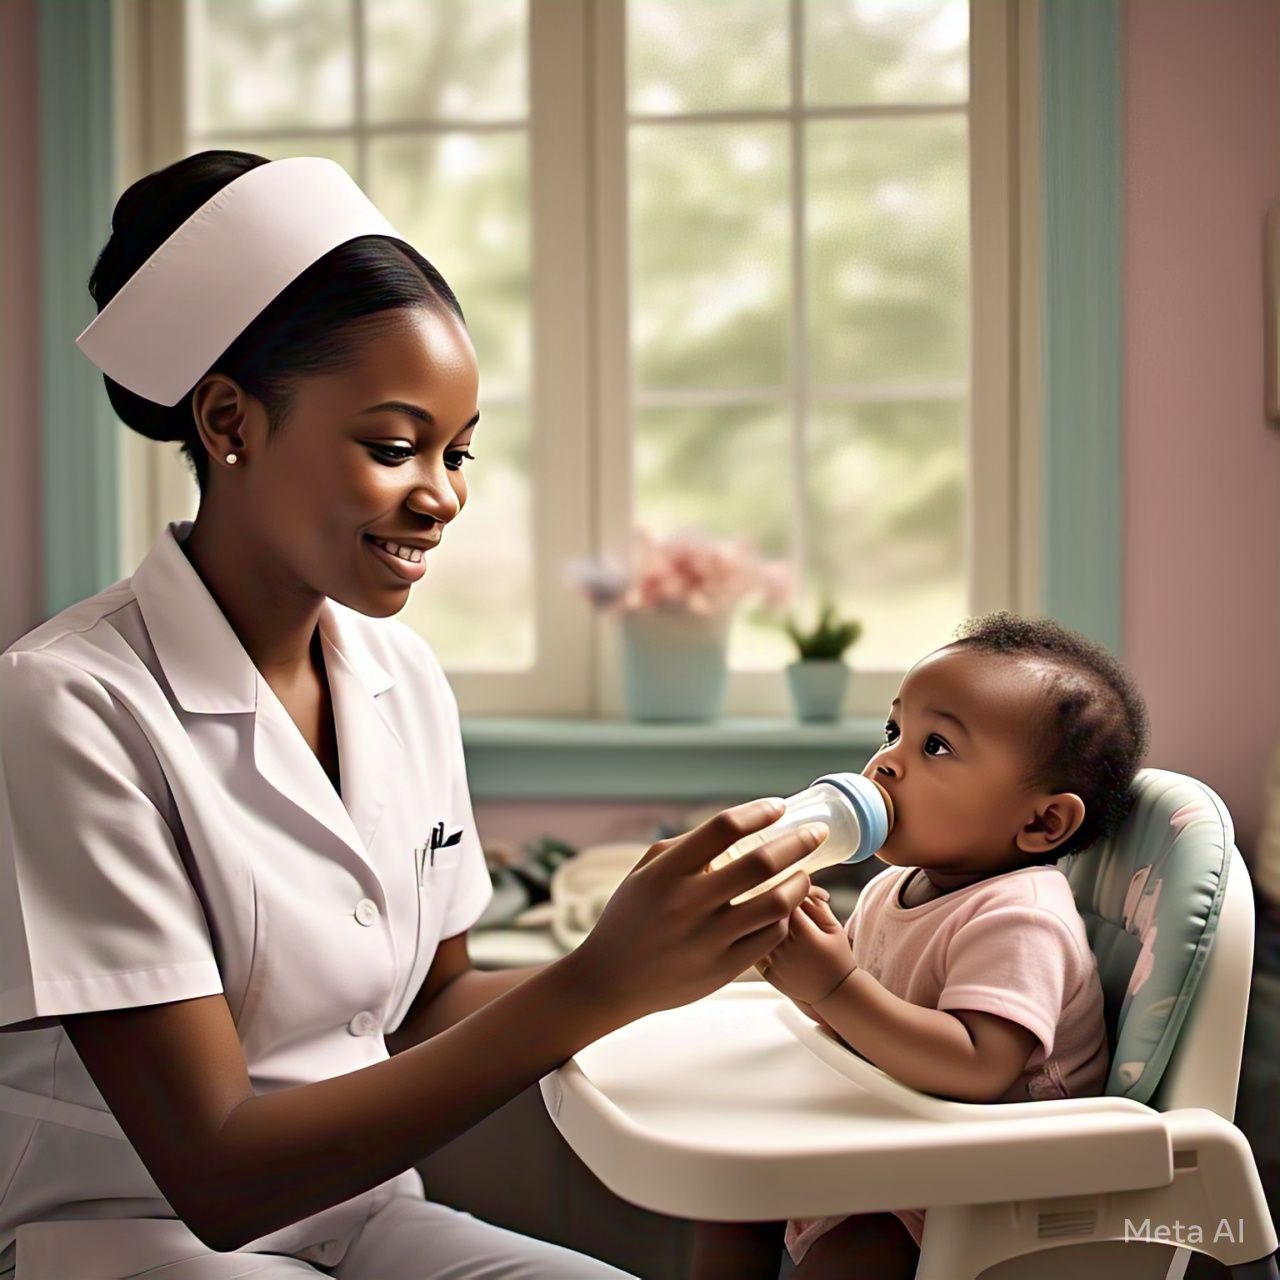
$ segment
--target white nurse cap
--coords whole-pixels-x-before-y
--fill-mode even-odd
[[[223,187],[176,229],[136,271],[75,341],[85,355],[115,382],[150,401],[170,407],[178,402],[277,294],[327,252],[359,236],[379,235],[403,239],[339,164],[326,158],[303,157],[278,160],[255,167]]]

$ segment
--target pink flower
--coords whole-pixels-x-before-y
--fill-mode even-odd
[[[766,608],[772,611],[780,610],[790,603],[794,585],[790,566],[781,561],[767,562],[761,569],[761,584],[762,602]]]
[[[567,580],[580,588],[595,608],[606,609],[613,607],[626,594],[629,579],[626,572],[607,558],[603,560],[582,559],[569,562],[564,569]]]
[[[767,608],[776,609],[788,599],[792,583],[787,565],[780,561],[762,561],[746,538],[713,539],[699,532],[685,532],[660,540],[641,528],[634,535],[629,570],[620,570],[608,559],[576,561],[569,566],[569,576],[597,608],[623,610],[680,609],[703,615],[726,613],[751,593],[759,594]]]

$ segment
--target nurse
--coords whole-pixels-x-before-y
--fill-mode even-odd
[[[218,151],[194,155],[143,179],[123,193],[89,287],[100,313],[79,340],[123,422],[152,439],[181,442],[199,482],[196,520],[169,524],[132,576],[63,611],[0,654],[0,1170],[0,1273],[21,1280],[220,1280],[334,1275],[341,1280],[617,1276],[610,1267],[427,1202],[414,1164],[600,1036],[643,1014],[702,997],[779,944],[809,882],[802,874],[736,907],[729,900],[808,853],[814,835],[782,839],[714,873],[707,861],[778,814],[770,801],[741,806],[647,852],[579,950],[539,970],[482,974],[468,960],[467,935],[491,893],[466,787],[456,704],[433,650],[395,616],[465,502],[477,428],[477,365],[458,302],[438,271],[402,240],[336,163]]]

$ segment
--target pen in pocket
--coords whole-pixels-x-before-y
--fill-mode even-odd
[[[415,853],[418,857],[418,886],[423,887],[426,867],[435,865],[435,856],[438,849],[452,847],[460,842],[464,830],[461,826],[446,834],[444,822],[437,822],[432,829],[428,843],[415,849]]]

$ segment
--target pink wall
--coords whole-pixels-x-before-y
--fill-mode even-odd
[[[1262,818],[1264,773],[1280,733],[1280,427],[1268,423],[1263,414],[1262,237],[1264,211],[1280,194],[1280,7],[1272,0],[1130,0],[1126,8],[1125,237],[1126,351],[1126,656],[1153,714],[1151,763],[1199,776],[1219,792],[1234,815],[1241,850],[1252,853]]]
[[[35,50],[35,0],[5,0],[0,5],[0,549],[0,650],[40,620],[42,584],[39,450],[38,446],[39,394],[38,218]]]

